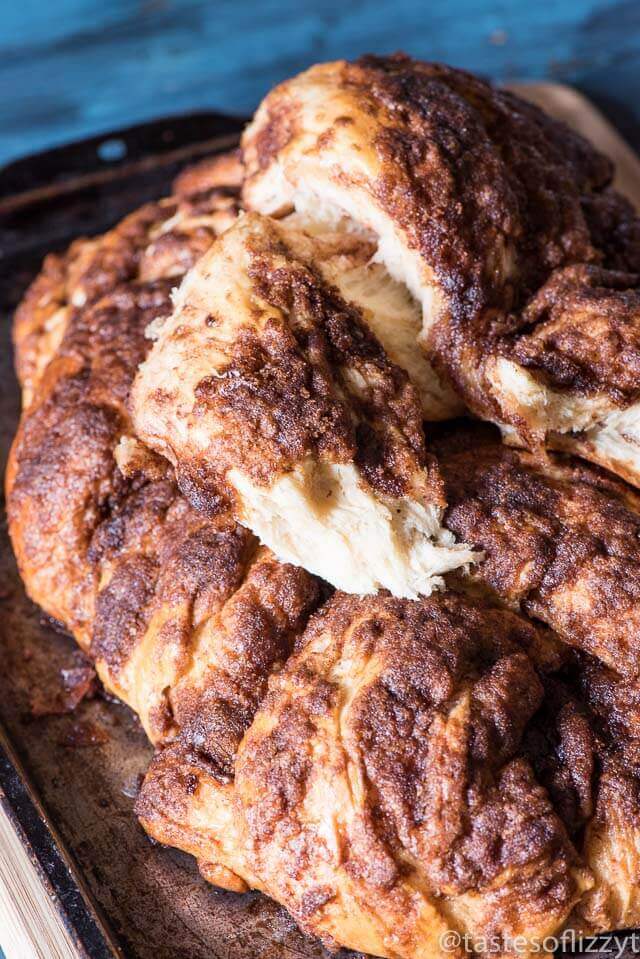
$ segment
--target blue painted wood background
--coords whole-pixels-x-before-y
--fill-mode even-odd
[[[576,85],[598,102],[635,144],[640,146],[640,0],[439,0],[431,3],[419,0],[248,0],[0,0],[0,162],[74,139],[167,114],[205,108],[248,114],[270,85],[319,59],[404,49],[415,55],[462,65],[500,80],[547,78]]]

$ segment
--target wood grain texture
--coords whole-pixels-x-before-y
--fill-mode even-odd
[[[545,78],[575,85],[595,101],[635,146],[640,146],[640,11],[638,0],[570,0],[536,3],[521,0],[452,0],[443,4],[422,0],[349,0],[219,0],[111,0],[102,4],[89,0],[11,0],[3,5],[0,42],[0,162],[67,141],[170,113],[212,108],[249,114],[270,85],[320,59],[354,56],[364,51],[387,52],[401,48],[418,56],[452,62],[503,81]]]
[[[48,897],[40,878],[23,845],[5,814],[0,814],[0,939],[4,952],[0,948],[0,956],[4,955],[8,959],[78,959],[78,954],[67,932],[57,909]]]

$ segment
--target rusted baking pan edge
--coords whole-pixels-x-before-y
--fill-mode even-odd
[[[77,868],[57,833],[56,829],[40,803],[25,771],[3,729],[0,726],[0,807],[26,851],[52,905],[61,919],[78,956],[89,959],[123,959],[124,955],[85,885]]]

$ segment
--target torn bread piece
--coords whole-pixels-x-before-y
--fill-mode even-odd
[[[403,285],[422,319],[414,338],[422,341],[427,324],[446,307],[432,268],[423,252],[411,243],[410,233],[427,223],[424,191],[402,157],[385,153],[379,141],[385,130],[398,132],[392,111],[376,101],[375,69],[341,61],[318,65],[274,89],[263,102],[243,136],[242,144],[246,173],[242,197],[247,208],[278,217],[295,213],[306,225],[315,224],[317,230],[348,230],[365,235],[374,246],[373,260],[395,281]],[[424,402],[426,419],[438,420],[459,414],[462,404],[445,379],[431,366]],[[392,209],[381,194],[385,183],[390,197],[393,190],[407,209]],[[438,398],[434,404],[429,401],[430,394]]]
[[[281,217],[293,210],[308,220],[367,233],[377,245],[375,257],[423,309],[418,339],[437,371],[476,415],[500,425],[509,443],[568,448],[640,485],[640,424],[637,383],[640,358],[637,316],[638,278],[614,271],[640,271],[640,222],[628,203],[611,190],[612,164],[586,141],[532,105],[459,70],[397,56],[320,64],[272,90],[242,137],[246,176],[242,194],[247,208]]]
[[[425,450],[421,405],[405,371],[390,360],[353,301],[347,303],[324,279],[314,263],[312,238],[275,221],[251,213],[220,238],[190,272],[176,294],[174,312],[160,330],[150,356],[140,369],[131,396],[136,435],[175,464],[181,487],[196,505],[215,512],[226,495],[239,519],[284,561],[299,564],[345,591],[366,594],[385,588],[404,598],[430,593],[444,572],[471,562],[474,554],[441,528],[440,520],[444,504],[437,467]]]

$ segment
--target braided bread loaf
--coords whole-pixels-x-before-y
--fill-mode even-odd
[[[564,929],[603,930],[640,923],[639,551],[640,501],[633,490],[601,469],[545,448],[566,448],[636,481],[633,441],[636,285],[640,229],[628,206],[609,189],[610,164],[587,144],[528,105],[461,72],[395,57],[319,66],[271,92],[244,136],[244,168],[235,156],[206,162],[179,177],[173,198],[143,208],[101,239],[77,241],[64,257],[49,257],[15,317],[15,342],[25,408],[6,476],[11,536],[28,593],[92,655],[105,686],[135,709],[157,750],[136,805],[142,824],[154,838],[193,853],[205,878],[230,890],[260,889],[285,905],[302,928],[326,942],[394,959],[465,955],[483,940],[499,955],[539,953],[543,939]],[[493,430],[477,423],[421,424],[459,414],[463,403],[528,451],[505,448]],[[470,939],[450,949],[448,931]],[[240,187],[249,213],[237,219]]]

